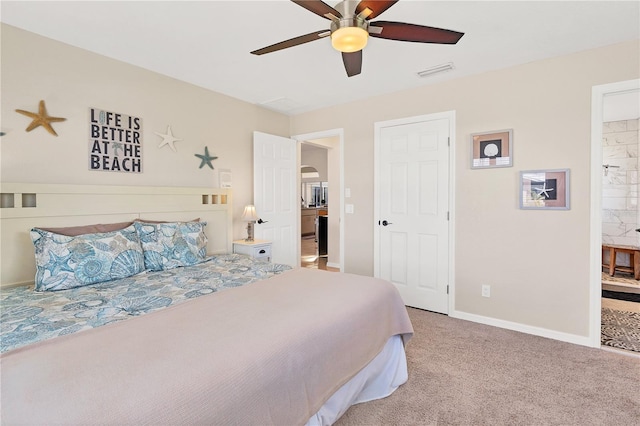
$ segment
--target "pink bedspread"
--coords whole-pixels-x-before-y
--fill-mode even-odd
[[[287,425],[304,424],[336,390],[375,357],[390,336],[401,334],[406,342],[414,333],[405,307],[396,289],[388,282],[368,277],[305,269],[297,269],[260,282],[210,295],[137,318],[46,341],[5,353],[0,358],[2,424],[188,424]]]

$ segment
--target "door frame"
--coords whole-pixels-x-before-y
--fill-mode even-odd
[[[297,142],[297,168],[299,171],[301,164],[301,143],[318,139],[337,137],[339,141],[339,185],[339,248],[340,252],[339,259],[339,268],[340,272],[344,272],[344,257],[345,253],[344,246],[344,129],[340,128],[328,130],[296,135],[290,137]],[[301,227],[301,205],[297,201],[298,219],[297,229],[299,235]],[[297,200],[300,200],[300,196],[301,180],[299,172],[297,175]],[[297,247],[297,252],[298,266],[300,266],[301,252],[301,246],[298,242]]]
[[[626,92],[634,90],[640,90],[640,79],[636,79],[595,86],[592,87],[591,128],[591,171],[590,242],[590,298],[589,321],[589,341],[591,347],[601,347],[601,297],[602,281],[601,277],[602,265],[602,149],[603,123],[603,113],[604,97],[608,95]]]
[[[434,120],[449,119],[449,210],[448,232],[449,236],[448,261],[449,289],[448,294],[448,310],[450,317],[455,311],[455,198],[456,182],[455,178],[456,140],[456,110],[442,112],[378,122],[374,122],[374,207],[373,211],[374,259],[374,277],[380,277],[380,258],[379,254],[380,248],[379,227],[377,223],[380,206],[380,197],[378,192],[379,180],[379,166],[381,134],[383,128]]]

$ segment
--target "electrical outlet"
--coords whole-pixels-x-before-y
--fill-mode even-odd
[[[490,285],[482,285],[482,296],[485,297],[490,297]]]

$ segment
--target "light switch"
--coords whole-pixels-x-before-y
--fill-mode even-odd
[[[345,192],[344,194],[345,198],[349,198],[351,197],[351,193],[350,188],[345,188]]]
[[[346,204],[345,207],[345,212],[351,214],[355,213],[354,212],[354,205],[352,204]]]

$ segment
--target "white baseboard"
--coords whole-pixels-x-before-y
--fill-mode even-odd
[[[525,333],[579,345],[585,346],[594,347],[589,337],[560,332],[539,327],[531,326],[513,322],[483,316],[455,310],[449,313],[451,317],[470,321],[483,324],[511,330]],[[596,347],[600,347],[599,343]]]
[[[35,283],[34,279],[29,281],[25,281],[10,283],[2,285],[2,289],[7,289],[17,287],[27,286],[34,287]]]
[[[340,264],[339,263],[327,262],[327,267],[329,267],[338,269],[340,268]]]

